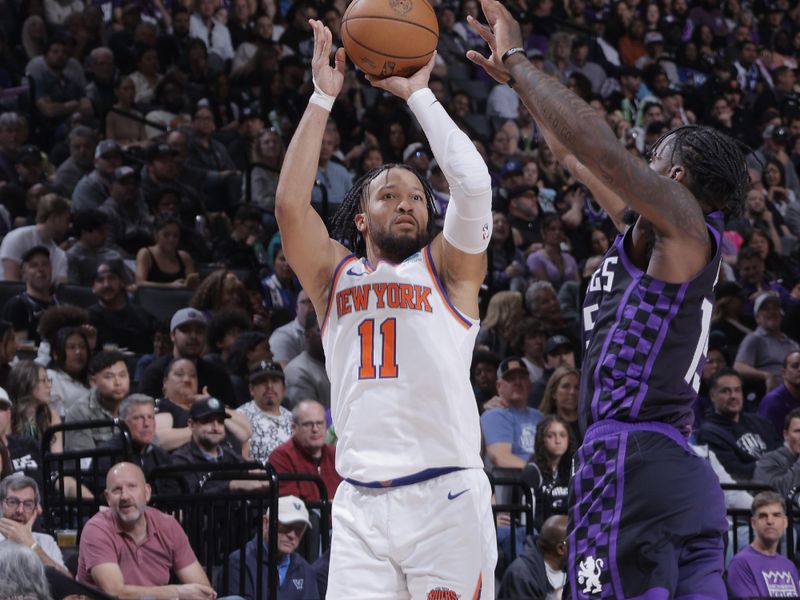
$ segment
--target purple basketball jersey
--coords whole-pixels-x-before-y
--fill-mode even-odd
[[[690,281],[680,284],[667,283],[654,278],[634,265],[625,252],[625,245],[632,234],[632,227],[623,235],[618,236],[590,281],[583,309],[583,339],[585,346],[579,402],[580,422],[583,431],[594,422],[611,419],[627,422],[657,421],[673,425],[688,436],[693,418],[692,405],[699,388],[700,376],[705,360],[714,299],[713,289],[720,268],[722,220],[720,212],[706,215],[707,226],[715,247],[714,255],[705,268]]]

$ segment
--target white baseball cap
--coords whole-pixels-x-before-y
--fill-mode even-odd
[[[284,525],[288,525],[301,522],[310,527],[309,514],[304,502],[296,496],[292,495],[279,497],[278,506],[278,521]]]
[[[10,407],[14,406],[13,405],[7,392],[4,388],[0,387],[0,403],[5,404]]]

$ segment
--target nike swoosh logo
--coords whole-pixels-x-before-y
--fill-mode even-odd
[[[365,275],[367,273],[361,272],[354,272],[352,267],[346,271],[346,274],[353,276],[357,276],[356,277]]]
[[[464,494],[469,491],[469,488],[455,494],[451,492],[448,493],[448,500],[453,500]]]

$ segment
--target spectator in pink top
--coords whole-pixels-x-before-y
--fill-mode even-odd
[[[121,599],[148,597],[155,599],[216,600],[216,594],[190,546],[187,536],[174,518],[147,506],[151,492],[140,467],[131,463],[119,463],[108,472],[105,495],[109,508],[94,515],[84,527],[80,542],[77,580],[98,587],[106,593]],[[181,584],[169,585],[171,570],[175,573]]]

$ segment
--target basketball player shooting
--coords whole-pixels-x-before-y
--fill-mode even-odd
[[[496,545],[488,482],[482,467],[478,413],[469,381],[469,367],[478,325],[478,292],[486,270],[485,252],[491,233],[491,190],[488,169],[466,134],[460,131],[427,86],[434,59],[410,77],[368,78],[372,84],[405,100],[424,131],[452,191],[442,233],[432,238],[434,213],[432,190],[426,180],[407,166],[389,164],[372,169],[354,184],[333,221],[334,238],[348,240],[351,250],[328,236],[327,227],[309,204],[322,140],[331,107],[343,84],[346,52],[339,48],[330,66],[331,32],[318,21],[311,20],[315,43],[312,70],[315,90],[289,146],[277,188],[276,213],[286,257],[312,301],[322,325],[322,337],[332,389],[332,416],[337,433],[336,468],[345,480],[338,489],[333,506],[333,528],[328,599],[493,598]]]
[[[675,598],[714,599],[727,597],[723,581],[723,536],[727,529],[723,496],[717,479],[706,462],[693,454],[685,441],[692,424],[692,404],[696,396],[705,355],[713,303],[713,289],[720,266],[723,217],[741,205],[748,180],[744,156],[737,143],[714,129],[690,126],[668,132],[652,148],[648,163],[632,156],[617,139],[600,114],[557,81],[537,70],[525,56],[519,25],[501,4],[493,0],[480,0],[488,27],[472,19],[469,24],[486,40],[492,54],[487,58],[471,50],[466,56],[502,83],[510,83],[542,130],[556,155],[586,184],[622,230],[590,281],[583,310],[585,348],[579,402],[580,423],[586,437],[577,454],[570,495],[569,582],[572,598]],[[624,230],[622,216],[627,210],[638,214],[634,225]]]

